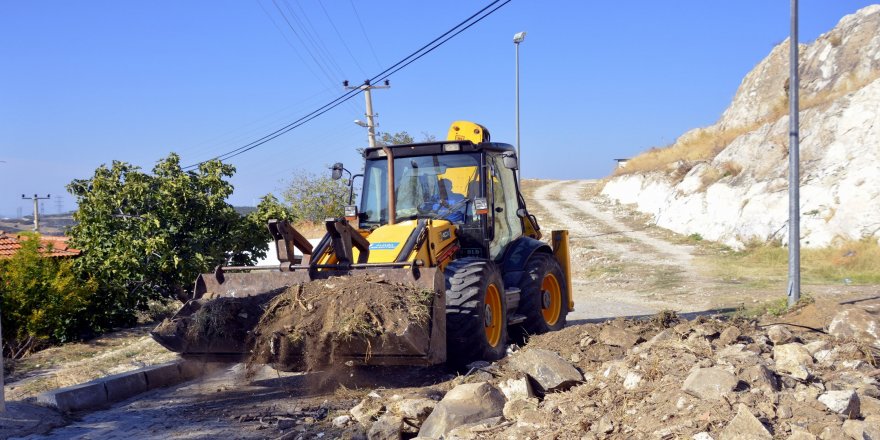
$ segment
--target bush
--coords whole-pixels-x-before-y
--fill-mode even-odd
[[[2,323],[4,351],[9,357],[18,358],[46,344],[64,342],[79,338],[89,331],[88,312],[98,286],[95,280],[79,281],[72,268],[72,260],[44,257],[40,251],[39,234],[25,234],[20,249],[11,259],[0,260],[0,295],[2,299]]]

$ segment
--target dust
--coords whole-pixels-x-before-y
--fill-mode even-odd
[[[388,281],[380,274],[365,274],[342,277],[334,277],[295,285],[270,300],[252,334],[250,364],[269,364],[287,370],[313,371],[352,360],[369,361],[374,352],[396,336],[402,335],[413,327],[427,328],[430,316],[433,291],[418,286]]]

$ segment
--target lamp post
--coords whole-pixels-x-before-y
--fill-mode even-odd
[[[517,159],[518,167],[517,178],[519,182],[521,174],[521,160],[520,137],[520,121],[519,88],[519,46],[521,42],[523,42],[526,35],[525,31],[514,34],[513,41],[515,45],[516,75],[516,103],[515,107],[516,117],[516,141]]]
[[[789,118],[789,222],[789,235],[788,239],[789,255],[788,294],[788,306],[793,307],[800,299],[801,276],[800,269],[800,234],[799,153],[799,113],[798,26],[798,0],[791,0],[791,8],[790,19],[791,23],[790,50]]]

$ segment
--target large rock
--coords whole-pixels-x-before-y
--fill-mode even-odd
[[[769,369],[766,366],[758,364],[744,369],[740,375],[741,379],[748,383],[753,388],[764,389],[770,391],[779,391],[779,384],[776,375]]]
[[[857,418],[860,414],[860,403],[857,393],[853,390],[838,390],[836,391],[828,391],[818,397],[819,402],[823,403],[828,409],[836,413],[852,418]]]
[[[721,432],[719,435],[719,440],[772,440],[773,437],[763,424],[752,414],[746,405],[740,404],[736,415]]]
[[[719,368],[699,368],[692,371],[685,380],[681,389],[688,393],[704,399],[717,400],[722,399],[724,394],[733,391],[738,382],[737,378],[731,373]]]
[[[789,343],[793,341],[793,336],[790,330],[786,327],[782,325],[774,325],[769,328],[767,332],[767,336],[774,345],[780,345]]]
[[[628,349],[634,346],[640,339],[639,335],[614,325],[606,325],[601,329],[599,336],[600,341],[604,344]]]
[[[372,424],[367,433],[368,440],[400,440],[401,436],[401,431],[403,423],[403,419],[398,416],[390,414],[385,414]]]
[[[852,339],[856,339],[879,348],[880,348],[880,318],[873,315],[862,309],[853,307],[839,312],[831,319],[828,328],[828,333],[839,338]]]
[[[407,398],[388,404],[388,411],[403,418],[403,432],[412,433],[418,432],[422,424],[432,412],[438,402],[427,398]]]
[[[430,416],[425,420],[419,432],[419,437],[432,438],[440,438],[456,427],[467,424],[502,415],[505,402],[504,395],[495,387],[485,382],[466,384],[459,385],[447,393],[442,400],[438,402]]]
[[[534,379],[543,393],[558,391],[563,391],[583,381],[583,374],[557,354],[551,351],[540,349],[526,349],[512,356],[509,361],[509,365],[512,369],[526,374]]]
[[[773,350],[773,354],[776,370],[787,374],[799,380],[806,380],[810,375],[809,367],[813,365],[813,359],[808,350],[802,345],[798,343],[789,343],[775,346]]]
[[[528,399],[535,396],[531,385],[527,377],[522,377],[520,378],[511,378],[499,383],[498,386],[508,401],[511,401],[519,399]]]
[[[365,398],[357,405],[350,410],[350,413],[356,421],[366,428],[367,428],[385,411],[385,407],[380,398],[369,396]]]

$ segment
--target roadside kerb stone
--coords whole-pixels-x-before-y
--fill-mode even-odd
[[[145,367],[137,370],[96,379],[86,383],[58,389],[42,393],[36,397],[36,401],[40,404],[56,408],[60,411],[67,413],[104,407],[111,403],[126,399],[149,390],[168,386],[194,379],[216,369],[217,364],[208,364],[182,360],[156,366]]]

